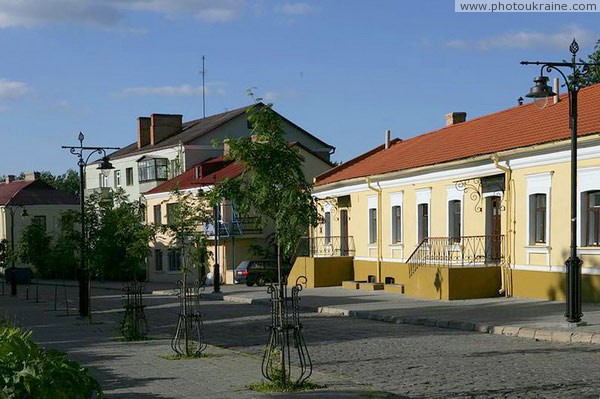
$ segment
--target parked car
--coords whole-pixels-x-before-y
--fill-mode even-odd
[[[273,282],[278,282],[277,260],[247,260],[242,262],[236,267],[234,277],[236,283],[246,283],[246,285],[251,286],[255,284],[258,286],[263,286],[268,283]],[[287,277],[290,271],[290,267],[282,263],[282,276]]]

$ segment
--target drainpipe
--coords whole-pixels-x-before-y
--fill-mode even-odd
[[[378,199],[377,204],[377,244],[377,282],[381,283],[381,274],[382,252],[382,215],[382,190],[377,182],[377,189],[371,185],[371,179],[366,177],[366,182],[369,189],[373,191],[377,192]]]
[[[513,220],[512,211],[512,170],[508,167],[499,164],[499,158],[498,154],[494,154],[490,157],[496,168],[502,171],[506,174],[506,187],[505,191],[506,195],[506,261],[502,266],[500,294],[504,294],[508,297],[512,296],[512,283],[510,266],[512,262],[512,245],[514,230],[514,226],[511,226],[517,221]]]

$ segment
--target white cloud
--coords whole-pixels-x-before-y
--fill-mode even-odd
[[[279,7],[278,7],[277,11],[282,14],[290,16],[298,16],[305,15],[309,14],[314,11],[313,7],[306,3],[300,3],[286,3]]]
[[[25,1],[19,0],[0,0],[0,28],[17,27],[32,27],[56,23],[73,22],[90,25],[105,26],[111,26],[117,24],[121,17],[120,14],[115,8],[105,4],[101,1],[95,0],[29,0]]]
[[[202,86],[181,85],[179,86],[143,87],[124,88],[118,95],[123,96],[154,96],[152,95],[161,96],[202,96]],[[222,96],[227,94],[224,88],[213,88],[206,86],[206,95],[215,96],[213,95]]]
[[[115,27],[124,19],[125,12],[153,12],[170,18],[191,15],[205,22],[226,22],[236,18],[245,9],[245,0],[50,0],[0,0],[0,28],[17,27],[34,27],[52,24],[70,23],[103,27]]]
[[[0,79],[0,99],[14,99],[25,96],[33,92],[33,91],[26,83],[22,82],[15,81],[11,81],[4,79]]]
[[[535,32],[516,32],[506,33],[488,38],[475,41],[462,40],[457,39],[446,42],[446,47],[460,49],[473,49],[483,51],[491,50],[500,48],[509,49],[555,48],[560,49],[568,48],[574,37],[582,47],[590,44],[594,42],[595,35],[591,32],[574,25],[564,27],[560,30],[553,33]]]

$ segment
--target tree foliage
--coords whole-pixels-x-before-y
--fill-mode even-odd
[[[108,198],[101,193],[94,193],[87,198],[85,204],[86,248],[87,252],[88,266],[91,272],[109,280],[145,279],[145,264],[149,249],[148,244],[154,237],[155,232],[153,227],[145,224],[143,220],[143,206],[139,201],[129,202],[123,190],[119,189]]]
[[[23,231],[18,251],[20,259],[25,263],[32,265],[40,276],[48,276],[50,273],[51,263],[49,254],[50,254],[52,239],[47,233],[45,225],[39,222],[34,219]]]
[[[272,104],[258,103],[248,109],[248,119],[252,128],[252,139],[244,138],[229,140],[229,157],[245,166],[243,173],[234,179],[227,180],[217,186],[215,190],[216,196],[233,200],[241,214],[256,213],[258,225],[263,228],[270,222],[275,223],[275,237],[283,258],[288,261],[292,258],[299,238],[307,232],[309,226],[315,226],[318,219],[316,205],[302,169],[303,160],[297,148],[290,146],[286,140],[280,117],[272,109]]]
[[[581,87],[585,87],[590,86],[594,84],[600,83],[600,66],[591,66],[588,73],[580,76]],[[600,40],[599,38],[595,45],[593,53],[588,55],[588,59],[586,62],[590,64],[600,64]]]

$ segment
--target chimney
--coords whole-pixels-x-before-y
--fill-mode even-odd
[[[452,112],[445,115],[446,121],[446,126],[449,126],[465,122],[466,120],[466,112]]]
[[[390,146],[391,134],[391,130],[387,129],[385,133],[385,149],[388,149]]]
[[[137,148],[140,149],[150,144],[150,133],[151,117],[138,117],[138,137]]]
[[[38,172],[29,172],[25,174],[24,180],[27,181],[34,181],[40,178],[40,173]]]
[[[176,114],[171,115],[167,114],[152,114],[150,118],[151,119],[150,128],[150,144],[154,145],[180,132],[182,128],[182,115]]]
[[[5,183],[7,184],[12,182],[15,181],[15,175],[6,175],[5,179]]]
[[[229,140],[231,139],[227,138],[223,140],[223,156],[224,158],[228,158],[230,150]]]
[[[559,90],[560,86],[559,84],[559,80],[556,76],[553,80],[553,90],[556,95],[553,98],[553,104],[557,104],[559,101]]]

